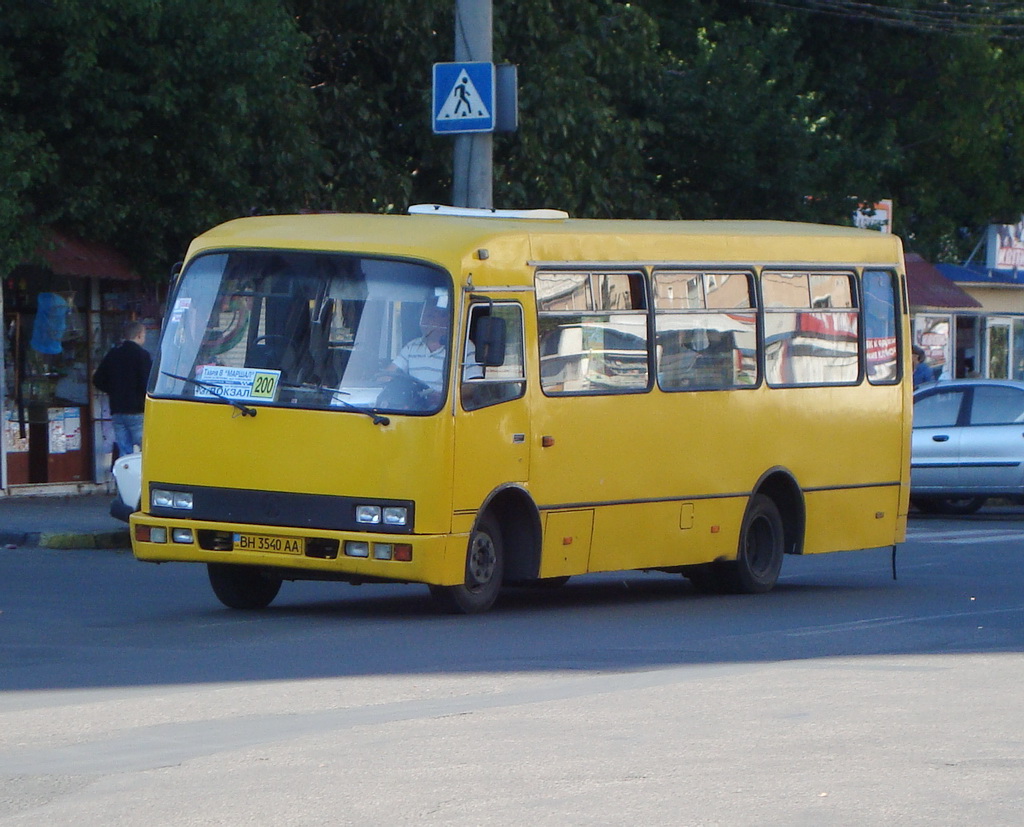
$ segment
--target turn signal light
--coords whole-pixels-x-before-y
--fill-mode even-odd
[[[135,540],[139,542],[167,543],[167,527],[143,525],[135,525]]]

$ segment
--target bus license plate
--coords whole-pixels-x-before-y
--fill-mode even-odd
[[[283,537],[253,534],[246,534],[234,533],[234,550],[239,551],[253,551],[302,555],[304,552],[304,538]]]

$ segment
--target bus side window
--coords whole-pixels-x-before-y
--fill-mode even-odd
[[[764,269],[761,284],[765,310],[765,349],[766,375],[769,386],[854,385],[860,381],[860,317],[855,299],[854,276],[850,271],[814,272]]]
[[[870,384],[891,384],[899,382],[902,377],[898,335],[898,283],[891,271],[864,271],[862,280],[864,297],[864,319],[866,350],[866,372]]]
[[[471,307],[467,338],[463,352],[461,380],[461,398],[463,408],[468,411],[479,409],[522,397],[525,391],[523,316],[521,305],[515,303],[481,304]],[[479,327],[479,320],[491,315],[504,321],[506,332],[504,362],[499,366],[482,366],[472,357],[476,350],[475,336]]]
[[[561,270],[535,273],[535,284],[537,299],[541,388],[546,395],[640,393],[649,391],[649,350],[645,284],[643,273],[628,271]]]
[[[751,275],[745,272],[723,272],[678,271],[658,269],[654,274],[658,383],[666,391],[711,390],[755,386],[758,381],[756,351],[756,319],[751,298]]]

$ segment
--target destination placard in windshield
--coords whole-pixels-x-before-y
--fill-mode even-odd
[[[195,387],[195,397],[223,398],[235,401],[275,401],[281,372],[276,370],[210,365],[198,366],[196,373],[197,378],[202,384]]]

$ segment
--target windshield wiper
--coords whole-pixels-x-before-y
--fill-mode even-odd
[[[375,425],[390,425],[390,419],[374,410],[357,406],[340,397],[348,392],[332,387],[327,387],[322,384],[291,384],[282,382],[281,387],[301,390],[308,388],[318,393],[330,396],[332,405],[336,405],[347,411],[363,414],[370,417]]]
[[[359,413],[369,416],[375,425],[390,425],[390,419],[374,410],[360,407],[352,404],[340,397],[346,391],[334,390],[330,392],[334,394],[333,402],[337,404],[347,411]]]
[[[214,397],[236,408],[241,412],[243,416],[251,416],[255,417],[258,409],[247,406],[222,394],[216,385],[184,376],[176,375],[165,371],[161,371],[162,375],[183,381],[189,384],[205,389]]]

